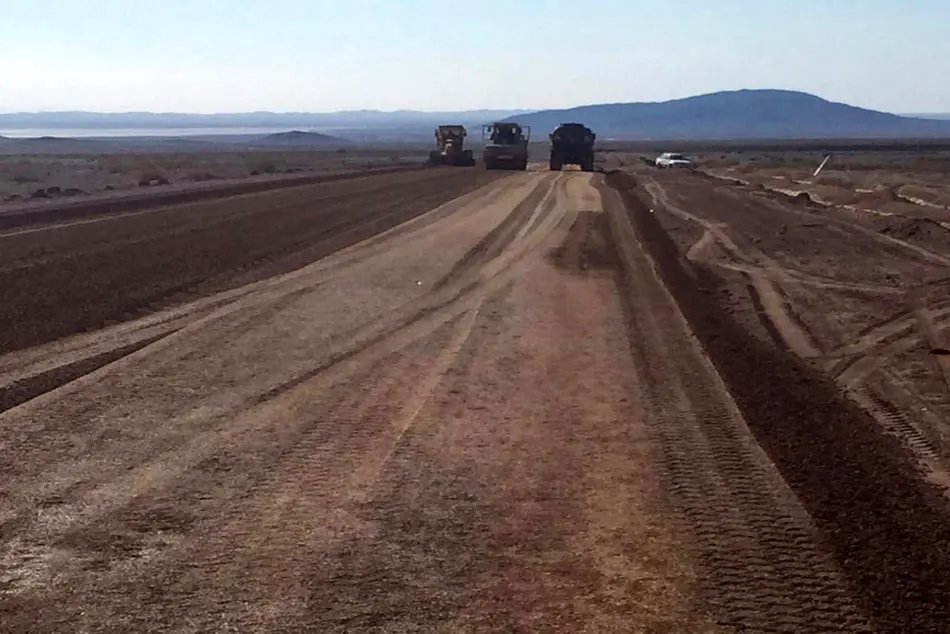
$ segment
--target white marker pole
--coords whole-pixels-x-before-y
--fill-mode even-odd
[[[818,176],[818,175],[822,170],[831,157],[831,154],[827,154],[819,166],[815,171],[813,175],[813,178]]]

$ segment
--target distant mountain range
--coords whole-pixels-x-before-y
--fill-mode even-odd
[[[294,130],[288,132],[260,135],[205,135],[181,137],[87,137],[77,138],[49,136],[30,138],[9,138],[0,136],[0,154],[28,154],[99,153],[113,151],[143,152],[164,151],[274,150],[338,149],[348,146],[351,142],[335,136],[312,132]]]
[[[950,138],[950,120],[902,116],[829,101],[807,93],[782,90],[739,90],[718,92],[662,102],[605,104],[584,106],[561,110],[547,110],[509,118],[545,134],[561,122],[574,121],[583,122],[598,133],[598,138],[661,140],[815,139],[922,138]]]
[[[253,145],[315,145],[340,142],[420,141],[431,142],[433,126],[443,123],[460,123],[470,128],[473,141],[481,124],[497,120],[514,120],[533,127],[533,139],[543,140],[558,123],[576,121],[589,125],[601,140],[690,140],[950,138],[950,115],[897,115],[834,102],[803,92],[767,89],[726,91],[660,102],[597,104],[557,110],[479,110],[440,112],[359,110],[330,113],[285,113],[263,112],[225,114],[45,112],[37,113],[0,113],[0,134],[19,130],[40,131],[47,136],[70,136],[81,130],[84,136],[98,136],[98,132],[131,136],[148,134],[223,142],[225,134]],[[264,139],[267,132],[292,131],[291,136]],[[304,138],[301,131],[318,136]],[[323,139],[320,134],[338,137]]]

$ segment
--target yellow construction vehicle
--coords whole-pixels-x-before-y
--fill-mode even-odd
[[[429,164],[434,165],[475,166],[476,162],[473,153],[470,149],[464,149],[464,141],[467,135],[465,127],[461,125],[440,125],[436,129],[434,134],[438,148],[429,153]]]

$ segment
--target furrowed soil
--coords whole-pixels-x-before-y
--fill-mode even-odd
[[[6,312],[0,376],[0,625],[10,631],[53,632],[740,632],[937,632],[948,622],[947,500],[921,472],[921,458],[851,400],[821,364],[847,360],[799,310],[789,280],[821,280],[822,288],[897,302],[905,263],[880,264],[866,277],[823,277],[822,253],[799,253],[798,269],[778,257],[772,242],[733,231],[725,209],[759,200],[698,176],[522,172],[439,169],[364,177],[13,230],[0,235]],[[940,334],[933,306],[922,301],[908,316],[862,334],[853,318],[840,321],[863,346],[852,366],[899,337],[912,314],[931,340]],[[847,243],[844,250],[863,256],[888,248],[938,269],[940,252],[902,246],[866,227],[869,243]],[[731,202],[699,205],[715,194]],[[745,305],[737,288],[758,299]]]
[[[639,169],[637,173],[611,176],[624,194],[662,273],[748,421],[753,434],[828,539],[836,558],[882,631],[942,631],[949,621],[950,582],[946,432],[947,383],[941,356],[945,278],[949,252],[943,240],[913,242],[876,229],[874,223],[848,209],[794,200],[759,188],[729,184],[688,172]]]

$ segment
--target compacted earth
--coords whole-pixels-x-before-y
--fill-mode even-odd
[[[883,207],[795,191],[721,169],[660,170],[611,158],[602,173],[550,172],[542,164],[514,174],[473,168],[398,168],[212,191],[29,205],[0,211],[0,632],[944,632],[950,627],[950,504],[947,499],[950,352],[943,338],[950,259],[938,194],[927,203],[891,196]]]

